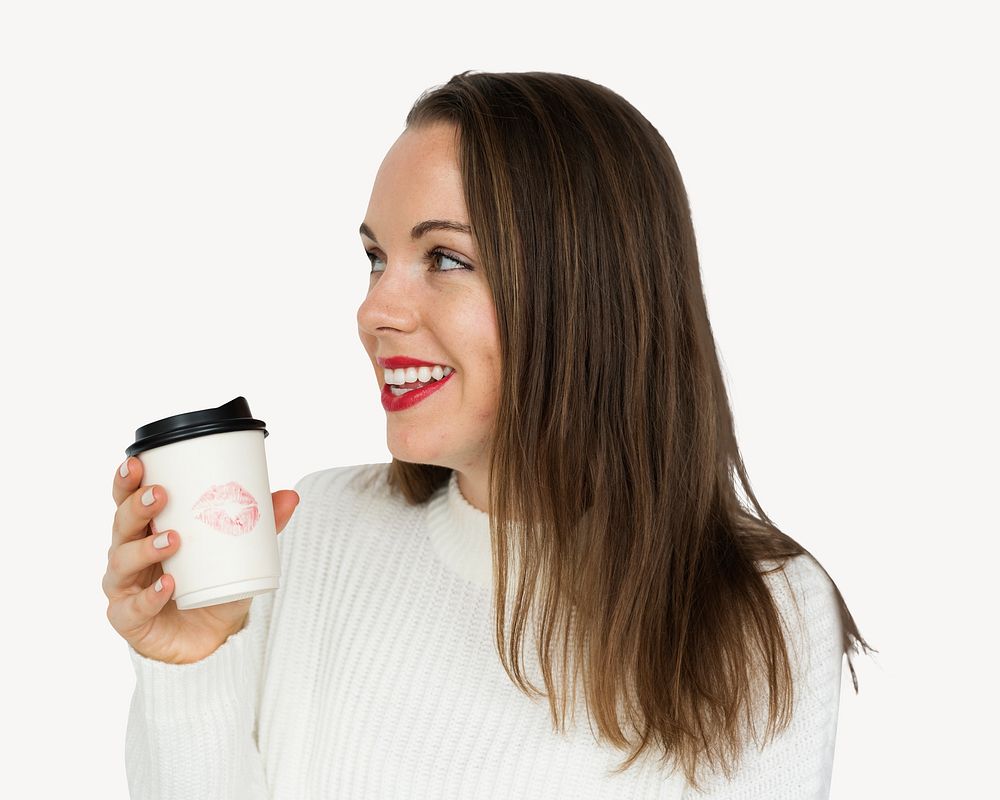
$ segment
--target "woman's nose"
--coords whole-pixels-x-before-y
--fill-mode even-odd
[[[413,328],[418,317],[419,302],[417,289],[408,283],[402,269],[391,272],[382,270],[377,277],[369,278],[372,282],[366,297],[358,309],[357,318],[359,329],[374,336],[382,328],[392,328],[400,330],[408,330]]]

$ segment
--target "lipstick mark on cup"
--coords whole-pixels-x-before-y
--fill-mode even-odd
[[[231,481],[225,484],[211,486],[192,507],[195,517],[210,527],[220,532],[236,536],[248,533],[256,526],[260,516],[259,507],[253,495],[236,481]]]

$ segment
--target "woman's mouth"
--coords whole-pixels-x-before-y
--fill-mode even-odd
[[[455,374],[453,370],[446,375],[439,379],[425,383],[417,381],[414,388],[404,388],[386,382],[382,387],[381,398],[382,404],[385,410],[390,412],[401,411],[410,408],[441,389],[450,382]]]

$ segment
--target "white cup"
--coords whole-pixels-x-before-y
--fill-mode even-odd
[[[278,588],[280,575],[279,551],[263,441],[267,434],[263,422],[252,418],[245,398],[239,397],[220,407],[168,417],[137,429],[136,440],[125,452],[139,458],[143,465],[143,485],[161,484],[167,492],[167,503],[150,525],[152,533],[169,529],[179,532],[180,548],[161,562],[163,571],[172,575],[176,586],[171,597],[182,611],[246,598]]]

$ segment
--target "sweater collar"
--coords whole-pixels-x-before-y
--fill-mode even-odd
[[[493,579],[490,522],[489,515],[471,505],[462,494],[458,484],[458,473],[453,470],[446,485],[439,488],[428,504],[428,520],[430,541],[438,556],[449,569],[463,578],[485,589],[491,588]]]

